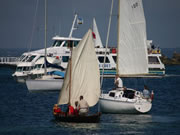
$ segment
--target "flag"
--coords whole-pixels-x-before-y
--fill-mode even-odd
[[[96,36],[94,32],[92,32],[93,38],[96,39]]]
[[[83,19],[82,18],[78,18],[77,21],[78,26],[79,24],[83,24]]]

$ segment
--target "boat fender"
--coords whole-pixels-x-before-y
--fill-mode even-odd
[[[151,100],[152,102],[154,98],[154,94],[153,90],[152,90],[150,98],[151,98]]]

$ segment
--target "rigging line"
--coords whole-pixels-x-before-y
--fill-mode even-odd
[[[34,17],[33,22],[33,27],[31,35],[29,47],[28,51],[29,53],[32,47],[32,42],[34,35],[35,25],[36,23],[37,11],[39,3],[39,0],[37,0],[36,5]]]
[[[111,20],[113,8],[113,4],[114,2],[113,1],[115,0],[112,0],[110,14],[109,21],[107,35],[106,40],[106,44],[105,49],[106,47],[105,53],[103,65],[103,67],[101,79],[101,85],[100,85],[102,89],[103,80],[104,76],[104,67],[106,59],[107,51],[108,43],[109,39],[109,35],[111,24]]]
[[[44,38],[45,46],[45,55],[44,59],[46,60],[47,54],[47,0],[45,0],[45,8],[44,6],[45,12],[44,10],[45,14],[45,21],[44,19],[45,23],[45,28],[44,26],[45,32]],[[45,61],[44,66],[44,74],[47,75],[47,66]]]

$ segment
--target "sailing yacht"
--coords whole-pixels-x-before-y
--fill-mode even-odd
[[[75,107],[75,102],[78,101],[80,96],[82,95],[87,102],[90,108],[96,105],[99,100],[100,92],[100,76],[98,62],[97,57],[95,51],[93,39],[92,34],[92,30],[89,30],[85,35],[76,48],[73,48],[73,42],[69,42],[71,50],[71,56],[68,63],[68,67],[66,73],[66,74],[61,92],[60,92],[57,104],[60,105],[69,104],[74,107]],[[90,123],[95,123],[99,122],[100,118],[100,113],[91,114],[85,115],[70,115],[63,113],[56,113],[58,114],[54,114],[55,119],[59,121],[67,122]]]
[[[119,0],[118,3],[119,8],[118,13],[118,25],[117,48],[117,74],[121,76],[130,76],[128,77],[146,75],[148,72],[148,60],[147,49],[146,40],[147,42],[146,35],[146,24],[144,15],[143,8],[142,0]],[[152,106],[152,99],[143,97],[143,93],[139,91],[129,88],[126,89],[122,87],[122,88],[111,89],[108,93],[102,93],[99,101],[100,107],[101,112],[106,113],[145,113],[149,112]]]
[[[44,66],[43,70],[44,68],[44,73],[41,77],[33,79],[31,78],[30,80],[29,77],[26,81],[26,85],[29,91],[37,91],[52,90],[50,91],[54,90],[58,90],[62,87],[63,81],[64,78],[62,76],[58,76],[53,74],[54,75],[50,74],[47,74],[47,70],[48,64],[51,64],[48,62],[47,55],[47,0],[45,0],[45,39],[44,37],[45,41],[44,58],[42,59],[44,59],[43,63],[44,61]],[[55,67],[59,67],[58,65]],[[52,63],[51,65],[53,65]]]
[[[26,85],[28,90],[32,92],[41,91],[59,91],[62,87],[64,77],[65,73],[64,69],[58,65],[59,60],[56,59],[58,58],[50,57],[46,57],[47,61],[46,62],[47,71],[47,75],[44,75],[44,68],[45,60],[43,56],[42,58],[38,59],[36,63],[35,64],[34,68],[30,71],[28,75],[32,77],[30,79],[26,79]],[[55,64],[50,64],[53,63]]]

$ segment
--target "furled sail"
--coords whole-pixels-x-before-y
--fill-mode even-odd
[[[70,95],[70,104],[74,106],[75,101],[79,100],[80,95],[83,95],[85,100],[88,102],[89,106],[93,106],[98,102],[100,94],[100,76],[98,62],[97,57],[95,51],[93,39],[92,34],[92,30],[89,30],[80,42],[77,47],[73,49],[72,54],[72,64],[71,77],[72,75],[71,82],[71,90],[69,95],[69,89],[70,85],[69,86],[70,76],[70,64],[68,64],[68,66],[63,86],[60,93],[58,101],[58,104],[67,104],[69,101],[69,97]]]
[[[117,62],[118,66],[117,70],[120,75],[131,74],[143,74],[148,73],[148,64],[147,49],[146,40],[147,42],[146,29],[146,23],[144,15],[142,0],[121,0],[119,1],[120,5],[120,15],[118,23],[120,23],[118,29],[118,30],[120,34],[118,36],[118,40],[120,40],[118,43],[118,60]]]

